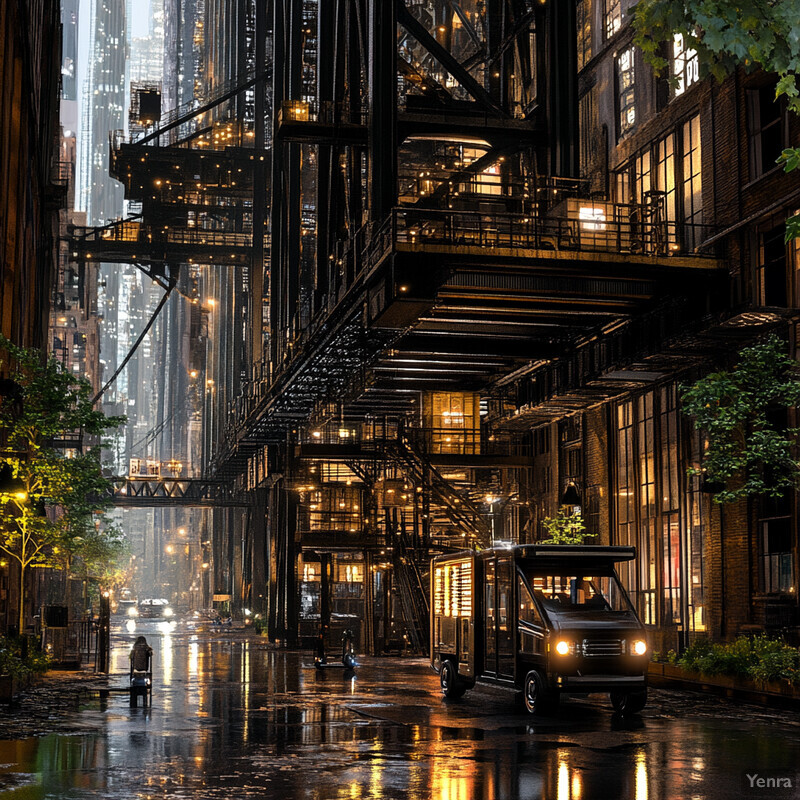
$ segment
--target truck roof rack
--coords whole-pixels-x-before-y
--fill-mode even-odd
[[[618,562],[635,560],[635,547],[631,546],[574,545],[557,545],[532,544],[515,547],[518,556],[526,558],[561,558],[581,560],[592,559]]]

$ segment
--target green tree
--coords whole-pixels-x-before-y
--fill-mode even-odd
[[[102,476],[99,445],[80,453],[66,453],[55,445],[68,434],[96,437],[124,423],[125,417],[108,417],[93,408],[90,383],[68,373],[53,357],[45,358],[36,350],[19,348],[0,335],[0,348],[8,354],[9,362],[2,364],[17,390],[0,398],[0,465],[8,465],[17,483],[0,496],[0,550],[18,564],[20,576],[19,627],[24,628],[25,578],[28,570],[37,567],[67,565],[83,551],[89,531],[100,536],[106,522],[103,513],[109,502],[99,499],[108,495],[112,484]]]
[[[585,533],[585,526],[581,512],[567,513],[564,508],[560,508],[555,517],[547,517],[542,520],[542,525],[549,536],[540,543],[545,544],[574,545],[583,544],[586,538],[597,536]]]
[[[763,342],[743,349],[734,368],[711,373],[684,390],[681,400],[684,412],[693,418],[697,429],[705,436],[707,442],[700,466],[690,469],[690,474],[703,475],[707,480],[725,486],[713,496],[717,503],[729,503],[748,496],[780,497],[798,484],[800,465],[794,455],[797,429],[781,426],[786,410],[800,402],[800,381],[797,374],[797,364],[785,352],[785,345],[777,336],[771,335]]]
[[[665,47],[669,53],[675,35],[682,35],[688,47],[697,51],[701,77],[710,74],[721,80],[737,68],[760,69],[777,75],[776,98],[785,97],[791,110],[800,115],[800,85],[797,78],[800,65],[800,0],[697,0],[693,2],[682,0],[639,0],[633,11],[634,41],[658,75],[668,68],[669,62],[664,56]],[[788,173],[800,165],[800,148],[788,148],[778,159]],[[800,237],[800,215],[794,215],[787,220],[786,241]]]

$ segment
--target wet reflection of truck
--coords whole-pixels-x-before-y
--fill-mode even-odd
[[[439,672],[442,693],[449,698],[459,697],[479,681],[521,690],[527,710],[533,714],[551,713],[556,710],[561,693],[609,692],[614,709],[623,713],[639,712],[647,702],[646,673],[649,653],[644,629],[616,575],[614,563],[635,559],[633,547],[525,545],[476,553],[466,552],[434,558],[431,571],[431,656],[433,668]]]

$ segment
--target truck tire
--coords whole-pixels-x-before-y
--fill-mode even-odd
[[[610,697],[612,705],[615,711],[622,715],[639,713],[645,706],[647,701],[647,689],[635,692],[611,692]]]
[[[528,713],[535,716],[542,716],[552,714],[557,710],[559,702],[559,695],[545,688],[545,683],[539,672],[532,670],[526,676],[523,688],[523,700]]]
[[[442,663],[440,670],[440,683],[442,694],[449,699],[457,699],[463,696],[467,688],[459,679],[457,669],[452,661],[448,660]]]

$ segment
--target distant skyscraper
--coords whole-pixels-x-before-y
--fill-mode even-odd
[[[94,0],[92,11],[90,55],[84,97],[82,142],[81,149],[79,209],[86,211],[88,224],[102,225],[120,217],[123,209],[123,187],[108,175],[110,137],[116,131],[124,129],[125,108],[126,34],[125,0]]]
[[[63,29],[62,38],[61,98],[64,100],[73,101],[77,100],[77,80],[76,76],[78,53],[78,21],[80,0],[61,0],[61,17]]]
[[[153,83],[162,81],[164,58],[164,0],[150,0],[150,22],[148,35],[144,37],[135,37],[131,38],[129,73],[131,83]]]

